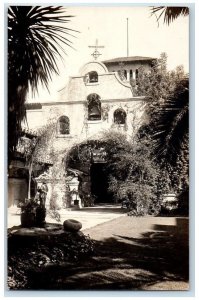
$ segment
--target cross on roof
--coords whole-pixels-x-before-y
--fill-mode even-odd
[[[101,54],[100,52],[99,54],[98,48],[104,48],[104,46],[98,46],[98,39],[96,39],[96,41],[95,46],[87,46],[90,48],[95,48],[94,52],[91,54],[94,58],[96,60]]]

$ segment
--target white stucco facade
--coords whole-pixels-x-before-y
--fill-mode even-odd
[[[79,74],[69,78],[64,87],[58,93],[58,97],[53,101],[37,103],[28,103],[27,108],[27,121],[30,129],[35,129],[40,128],[51,121],[56,123],[56,131],[51,143],[57,155],[57,163],[60,167],[53,166],[56,171],[51,170],[45,180],[48,184],[49,188],[47,203],[48,206],[53,198],[60,208],[64,203],[70,203],[71,199],[66,196],[67,192],[67,184],[71,188],[71,182],[66,179],[67,175],[65,167],[61,162],[73,146],[77,145],[90,139],[97,140],[101,138],[101,134],[108,133],[109,130],[121,131],[126,134],[127,138],[133,137],[145,119],[144,115],[147,102],[144,96],[140,97],[134,96],[132,87],[127,80],[122,80],[118,73],[110,71],[104,63],[95,61],[87,63],[80,68]],[[89,195],[91,186],[90,176],[88,171],[86,176],[82,185],[85,193]],[[38,183],[42,178],[37,178]]]
[[[64,116],[69,119],[69,133],[65,134],[60,134],[58,129],[56,136],[55,146],[59,148],[69,147],[73,144],[95,136],[100,132],[105,130],[112,129],[118,130],[126,132],[129,136],[136,133],[137,128],[139,127],[143,116],[145,104],[145,97],[134,97],[131,85],[127,82],[121,80],[117,72],[110,72],[103,63],[94,61],[86,64],[81,68],[78,75],[70,78],[63,89],[59,91],[59,98],[54,100],[56,101],[41,103],[40,109],[27,109],[27,118],[28,124],[31,129],[35,129],[41,127],[49,122],[49,120],[58,121],[60,117]],[[89,120],[88,111],[88,97],[93,94],[98,95],[101,107],[101,117],[96,120]],[[125,124],[115,124],[114,119],[114,112],[118,109],[122,110],[126,113]],[[88,74],[93,71],[97,73],[97,81],[93,82],[89,82]]]

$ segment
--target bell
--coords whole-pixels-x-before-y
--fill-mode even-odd
[[[101,119],[101,114],[99,110],[95,105],[94,107],[92,107],[89,113],[89,119]]]

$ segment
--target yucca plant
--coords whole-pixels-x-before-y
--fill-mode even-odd
[[[38,89],[38,83],[48,87],[49,82],[52,78],[53,73],[58,74],[59,72],[56,60],[61,57],[65,52],[65,46],[71,47],[71,42],[68,38],[72,36],[72,30],[65,25],[70,21],[71,16],[66,14],[65,9],[61,6],[45,6],[10,6],[8,9],[8,152],[10,160],[15,149],[21,130],[21,122],[25,119],[26,115],[25,102],[28,91],[31,90],[34,94]]]

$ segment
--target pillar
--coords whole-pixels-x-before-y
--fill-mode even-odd
[[[130,81],[130,70],[127,70],[127,81]]]

